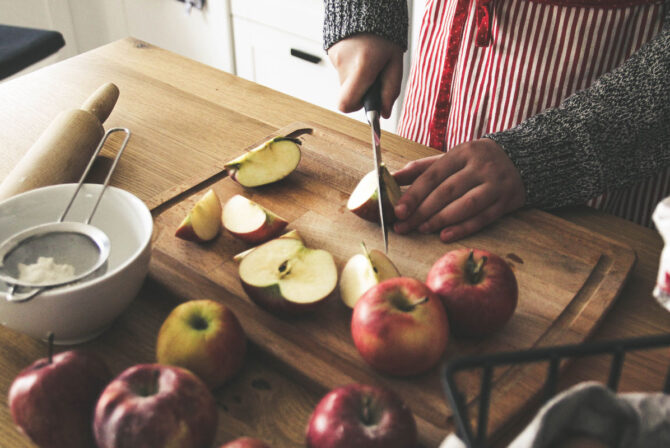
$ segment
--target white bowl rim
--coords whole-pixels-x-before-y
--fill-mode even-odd
[[[106,189],[115,191],[115,194],[119,194],[127,198],[138,205],[137,209],[149,225],[147,236],[135,251],[114,269],[106,272],[102,275],[89,280],[83,281],[69,285],[59,286],[47,289],[39,294],[36,299],[47,297],[53,299],[65,293],[75,292],[93,286],[106,280],[124,269],[138,257],[147,247],[151,242],[153,231],[153,218],[150,211],[144,202],[132,193],[117,187],[109,186]],[[7,203],[17,200],[24,196],[28,196],[46,190],[53,190],[78,185],[75,183],[66,183],[46,186],[34,189],[18,194],[0,202],[0,209]],[[84,183],[81,188],[102,188],[102,184],[92,183]]]

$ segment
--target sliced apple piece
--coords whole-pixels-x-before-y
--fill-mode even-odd
[[[243,258],[239,265],[239,277],[244,290],[255,303],[268,311],[278,314],[295,314],[311,310],[329,296],[337,285],[337,269],[332,255],[325,250],[308,248],[300,240],[291,238],[276,238],[256,248]]]
[[[289,238],[296,239],[302,242],[302,238],[296,230],[293,229],[279,236],[278,238]],[[233,256],[233,260],[237,263],[241,262],[243,258],[257,247],[253,247],[248,249]]]
[[[348,260],[343,269],[340,277],[339,288],[341,299],[348,307],[353,308],[361,296],[374,285],[390,278],[400,277],[400,273],[396,267],[386,254],[376,249],[368,251],[364,243],[362,243],[363,253],[356,254]]]
[[[379,207],[377,201],[378,190],[377,185],[376,171],[373,170],[365,175],[359,182],[350,196],[347,205],[348,209],[360,217],[371,222],[379,223]],[[382,197],[384,209],[384,218],[385,222],[390,224],[396,220],[394,209],[401,195],[401,191],[395,179],[390,173],[384,164],[381,165],[382,179]]]
[[[232,179],[245,187],[257,187],[278,181],[284,178],[294,171],[300,162],[301,156],[300,146],[302,141],[292,136],[297,134],[295,132],[288,136],[276,137],[247,152],[225,164],[225,168]]]
[[[175,236],[188,241],[205,242],[214,239],[219,233],[222,223],[221,215],[222,211],[221,203],[215,191],[211,188],[198,200],[181,223],[175,232]]]
[[[228,200],[223,208],[222,216],[223,226],[232,234],[236,237],[250,244],[258,244],[270,240],[276,236],[287,226],[288,222],[284,219],[253,201],[240,195],[235,195]]]

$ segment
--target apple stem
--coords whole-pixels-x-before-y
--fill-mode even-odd
[[[53,352],[54,338],[55,336],[53,332],[49,332],[47,336],[48,346],[48,364],[51,364],[53,359]]]
[[[468,280],[470,284],[477,284],[480,282],[483,275],[483,269],[487,261],[487,257],[483,256],[477,261],[474,260],[474,252],[475,251],[471,250],[466,264],[466,275]]]

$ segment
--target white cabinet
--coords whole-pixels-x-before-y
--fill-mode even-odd
[[[331,110],[337,110],[339,90],[339,82],[337,74],[324,50],[322,41],[323,7],[323,0],[231,0],[231,9],[233,26],[236,74],[242,77]],[[382,121],[382,128],[395,133],[402,97],[402,92],[390,119]],[[365,117],[362,110],[349,115],[365,122]],[[405,72],[408,73],[409,51],[406,55]]]

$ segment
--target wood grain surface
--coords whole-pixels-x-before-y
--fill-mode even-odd
[[[456,243],[444,246],[435,235],[389,235],[389,255],[403,275],[424,280],[432,264],[448,250],[463,247],[485,248],[505,258],[514,270],[519,286],[519,302],[516,313],[504,330],[482,341],[474,342],[452,340],[446,357],[477,353],[487,353],[585,341],[617,296],[635,261],[635,255],[631,248],[542,212],[529,210],[510,215],[484,231]],[[287,365],[326,390],[350,382],[384,384],[398,392],[411,407],[419,421],[422,440],[429,445],[437,445],[451,427],[450,414],[442,392],[438,366],[422,376],[399,379],[377,374],[362,361],[351,341],[349,325],[352,312],[342,304],[337,290],[318,311],[306,316],[290,319],[273,316],[253,304],[241,288],[233,256],[249,247],[224,231],[215,241],[202,245],[177,239],[173,233],[202,194],[202,188],[183,199],[179,197],[155,216],[155,234],[151,275],[189,299],[201,298],[203,291],[189,289],[192,284],[208,284],[207,293],[231,306],[240,317],[251,339]],[[214,188],[222,202],[237,194],[242,194],[288,220],[290,229],[296,229],[309,247],[325,249],[332,253],[340,272],[349,258],[360,251],[360,242],[364,241],[368,247],[382,247],[378,225],[362,220],[346,209],[346,201],[357,183],[371,168],[369,143],[312,123],[295,123],[268,136],[264,140],[310,126],[314,132],[302,136],[302,158],[297,170],[281,182],[255,189],[245,189],[222,173],[204,182],[205,189]],[[542,386],[542,376],[532,369],[497,369],[495,379],[490,428],[495,431],[516,415]],[[474,400],[479,378],[465,378],[463,382],[470,401]],[[399,168],[401,161],[389,156],[384,162],[393,170]]]
[[[134,133],[111,184],[124,188],[154,207],[173,197],[191,202],[195,189],[180,198],[182,192],[219,172],[228,156],[295,122],[312,122],[366,143],[369,138],[369,126],[348,117],[326,110],[134,39],[127,38],[0,84],[0,161],[0,180],[4,178],[59,112],[80,106],[95,88],[112,81],[121,89],[119,99],[105,126],[128,126]],[[233,381],[214,392],[220,409],[216,446],[239,436],[254,436],[266,440],[275,448],[304,446],[305,424],[325,388],[292,370],[254,342],[243,371]],[[656,231],[583,207],[571,207],[550,212],[567,228],[587,229],[597,241],[600,235],[633,248],[638,258],[619,296],[607,313],[596,316],[602,320],[590,339],[607,340],[670,332],[670,315],[651,296],[663,242]],[[221,287],[209,280],[184,283],[175,288],[166,288],[149,277],[138,297],[109,330],[95,340],[77,348],[96,350],[109,364],[115,374],[134,364],[154,361],[155,337],[160,325],[172,308],[191,294],[200,298],[223,293]],[[46,353],[45,343],[0,326],[0,446],[15,448],[35,446],[15,429],[7,405],[7,389],[19,371]],[[621,391],[658,391],[662,385],[670,362],[670,350],[662,349],[627,355],[621,381]],[[385,160],[399,164],[436,153],[428,148],[383,131],[382,141]],[[563,386],[587,379],[606,379],[610,360],[602,358],[578,360],[562,376]],[[500,446],[517,434],[532,413],[532,408],[522,418],[503,424]],[[114,140],[99,163],[103,166],[115,153]],[[154,262],[168,264],[157,251]],[[263,331],[261,320],[254,331]]]

